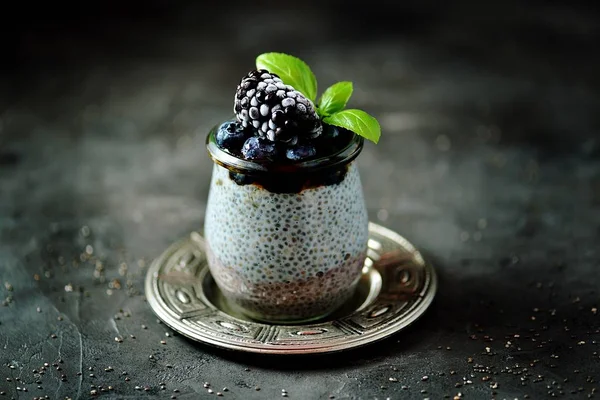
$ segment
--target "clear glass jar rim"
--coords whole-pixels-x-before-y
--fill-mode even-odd
[[[255,175],[276,174],[303,174],[332,169],[346,165],[353,161],[360,153],[364,145],[364,140],[360,135],[353,134],[351,139],[346,146],[335,153],[325,156],[305,161],[290,163],[278,163],[251,161],[242,159],[220,148],[216,142],[216,133],[221,123],[212,128],[206,138],[206,146],[209,154],[215,163],[235,172]]]

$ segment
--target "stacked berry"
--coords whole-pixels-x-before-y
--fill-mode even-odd
[[[237,88],[234,109],[237,121],[225,122],[219,129],[216,135],[217,145],[248,160],[299,161],[316,157],[318,143],[330,142],[331,130],[327,125],[326,133],[322,135],[324,128],[312,102],[291,86],[285,85],[279,77],[265,70],[254,70],[247,74]]]

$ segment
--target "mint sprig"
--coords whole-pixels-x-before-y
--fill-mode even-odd
[[[335,113],[324,118],[323,121],[329,124],[347,129],[375,143],[378,143],[381,133],[380,125],[376,119],[364,111],[356,109],[347,109]]]
[[[374,117],[361,110],[345,108],[353,92],[353,82],[343,81],[330,86],[322,95],[316,107],[317,114],[326,123],[347,129],[377,144],[381,134],[380,125]],[[265,53],[258,56],[256,60],[257,69],[264,69],[279,76],[284,83],[293,87],[314,103],[317,96],[317,80],[310,68],[305,62],[293,56],[282,53]]]
[[[344,81],[343,82],[339,82],[331,86],[322,94],[318,104],[319,104],[317,111],[322,118],[331,115],[344,109],[353,91],[353,86],[352,82]]]

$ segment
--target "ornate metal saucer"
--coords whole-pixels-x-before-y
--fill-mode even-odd
[[[437,287],[437,279],[434,269],[408,241],[396,233],[374,223],[369,223],[369,249],[361,280],[354,298],[333,314],[320,321],[299,325],[273,325],[252,321],[230,309],[211,276],[206,263],[202,237],[197,233],[172,245],[153,262],[147,273],[145,287],[148,302],[159,318],[177,332],[193,340],[224,348],[259,353],[284,354],[304,354],[334,352],[361,346],[384,338],[405,328],[423,314],[433,300]]]

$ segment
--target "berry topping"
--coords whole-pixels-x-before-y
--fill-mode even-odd
[[[286,156],[289,160],[298,161],[307,159],[315,156],[317,152],[314,146],[309,144],[299,144],[289,148],[286,152]]]
[[[246,135],[243,129],[240,124],[234,121],[230,121],[222,124],[218,129],[216,135],[216,141],[219,147],[223,148],[233,153],[239,153],[239,150],[246,139]]]
[[[275,143],[264,138],[254,136],[249,138],[245,141],[241,151],[244,158],[250,160],[274,160],[277,156],[277,149]]]
[[[272,142],[286,143],[292,145],[298,141],[299,137],[316,138],[321,134],[323,128],[319,117],[312,102],[291,86],[284,84],[278,75],[270,73],[265,69],[251,71],[245,76],[237,88],[234,109],[237,119],[241,124],[243,128],[253,129],[259,137]]]
[[[256,69],[249,72],[240,82],[236,90],[234,104],[235,120],[226,122],[217,129],[213,136],[217,146],[237,157],[262,162],[292,164],[314,158],[332,156],[339,153],[350,144],[355,134],[377,143],[380,136],[380,126],[376,119],[361,110],[345,108],[353,92],[352,82],[344,81],[338,82],[328,88],[318,97],[316,78],[306,63],[295,57],[281,53],[263,53],[256,58]]]

